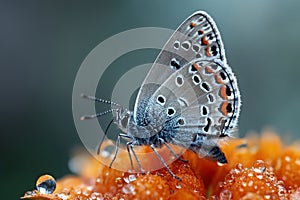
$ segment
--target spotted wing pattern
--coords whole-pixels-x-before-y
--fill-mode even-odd
[[[173,34],[160,53],[144,81],[139,91],[134,110],[134,118],[138,125],[145,125],[145,104],[150,98],[153,93],[176,71],[196,59],[201,60],[219,60],[226,63],[225,54],[222,41],[218,30],[212,18],[206,13],[202,11],[198,11],[186,19]]]
[[[190,149],[202,156],[211,158],[220,162],[226,162],[226,159],[222,152],[219,148],[217,143],[220,138],[231,135],[231,130],[236,126],[240,108],[240,96],[236,79],[231,69],[228,65],[225,57],[225,53],[220,35],[214,22],[206,13],[201,11],[194,14],[185,21],[175,32],[162,50],[147,76],[139,92],[134,112],[134,118],[137,125],[150,127],[154,134],[158,134],[167,142],[173,143]]]

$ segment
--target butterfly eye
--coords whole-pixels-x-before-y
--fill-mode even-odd
[[[167,115],[170,117],[172,117],[176,112],[176,110],[172,107],[168,107],[167,111]]]
[[[166,100],[164,96],[162,95],[158,95],[157,99],[157,103],[158,103],[163,106],[165,104]]]

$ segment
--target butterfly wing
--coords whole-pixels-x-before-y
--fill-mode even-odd
[[[224,137],[230,135],[230,130],[236,126],[240,108],[240,97],[236,80],[230,68],[227,64],[225,53],[220,35],[214,22],[209,15],[204,12],[196,12],[185,21],[181,25],[175,32],[163,48],[148,74],[139,92],[135,106],[134,113],[134,118],[137,124],[141,126],[150,126],[157,130],[161,130],[159,134],[166,142],[170,142],[190,149],[196,152],[203,157],[208,157],[222,163],[226,162],[226,158],[216,143],[220,137]]]
[[[167,141],[192,150],[204,157],[213,157],[212,152],[217,154],[216,156],[219,160],[221,151],[217,151],[218,147],[217,142],[220,137],[230,136],[230,130],[236,126],[240,108],[240,96],[236,79],[232,72],[230,67],[222,62],[209,60],[196,59],[175,72],[155,91],[151,97],[147,108],[147,112],[151,117],[151,127],[158,127],[163,124],[161,136]],[[159,98],[164,99],[161,103]]]
[[[139,91],[134,109],[134,119],[138,125],[146,125],[147,122],[145,114],[146,105],[153,93],[175,72],[195,59],[212,60],[220,60],[226,64],[225,53],[219,32],[212,18],[206,13],[202,11],[198,11],[186,19],[173,34],[160,53],[157,58],[145,79]]]

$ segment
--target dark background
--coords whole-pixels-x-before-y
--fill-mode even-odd
[[[0,75],[1,87],[0,109],[1,135],[0,142],[1,156],[0,163],[1,199],[16,199],[28,190],[34,189],[35,181],[41,174],[48,173],[58,178],[70,172],[67,165],[71,149],[82,145],[75,128],[72,116],[72,90],[76,73],[87,54],[102,41],[119,32],[138,27],[162,27],[174,29],[187,17],[197,10],[204,10],[212,15],[219,27],[226,48],[227,58],[237,77],[242,96],[243,103],[238,135],[242,136],[251,130],[259,132],[266,127],[272,127],[286,138],[295,139],[299,138],[300,90],[299,41],[300,29],[300,1],[262,0],[242,1],[237,0],[217,1],[190,0],[186,1],[165,0],[167,1],[154,0],[150,1],[129,0],[125,1],[0,1]],[[154,61],[157,51],[148,51],[132,55],[124,65],[136,65]],[[110,95],[108,90],[102,87],[103,96]]]

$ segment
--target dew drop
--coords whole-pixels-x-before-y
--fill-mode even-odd
[[[88,197],[90,195],[88,191],[84,191],[83,190],[82,195]]]
[[[277,182],[278,192],[278,196],[284,196],[286,194],[286,190],[284,186],[284,182],[283,181],[279,181]]]
[[[182,187],[183,186],[179,183],[177,183],[176,186],[177,189],[181,189]]]
[[[59,198],[65,200],[63,199],[68,199],[68,195],[62,194],[63,193],[58,193],[57,195]]]
[[[225,186],[224,182],[219,182],[218,185],[220,188]]]
[[[245,187],[247,186],[247,183],[246,182],[242,182],[242,186]]]
[[[295,162],[295,164],[300,166],[300,159],[297,158]]]
[[[292,159],[288,156],[285,156],[285,160],[286,162],[290,162],[291,160]]]
[[[101,183],[101,179],[99,178],[97,178],[96,181],[97,184]]]
[[[262,199],[260,195],[254,193],[248,192],[247,194],[243,196],[240,200],[249,200],[258,199]]]
[[[253,173],[249,172],[248,175],[248,177],[253,177]]]
[[[264,195],[264,198],[267,199],[271,199],[271,195]]]
[[[135,181],[136,179],[135,175],[131,174],[128,175],[128,172],[125,172],[123,176],[123,180],[127,183],[129,183]]]
[[[230,200],[232,198],[232,194],[231,191],[227,190],[222,190],[220,194],[220,200]]]
[[[240,163],[239,162],[236,166],[236,169],[239,170],[243,170],[243,165]]]
[[[210,200],[218,200],[220,199],[216,196],[214,195],[210,197]]]
[[[79,188],[75,190],[75,193],[78,195],[80,195],[82,191],[81,190],[80,188]]]
[[[262,174],[259,174],[255,176],[260,180],[264,179],[263,178],[263,175]]]
[[[134,189],[135,190],[134,186],[130,184],[125,185],[122,189],[122,192],[126,194],[134,194],[135,193]]]
[[[32,191],[28,191],[24,194],[27,196],[32,196],[30,195],[34,196],[32,194],[34,193]]]
[[[300,199],[300,188],[298,188],[295,192],[291,193],[290,198],[291,200],[295,200]]]
[[[248,187],[252,187],[254,182],[252,180],[248,182]]]
[[[124,177],[123,179],[126,183],[130,183],[129,178],[128,177]]]
[[[217,162],[217,165],[219,166],[223,166],[227,163],[223,163]]]
[[[128,179],[129,179],[130,182],[132,182],[136,180],[136,179],[135,175],[129,175]]]
[[[36,183],[36,187],[39,192],[43,194],[52,194],[56,188],[56,182],[54,178],[52,176],[48,175],[44,175],[40,176]]]
[[[266,167],[264,161],[260,160],[258,160],[253,164],[252,169],[257,173],[263,173],[266,169]]]

